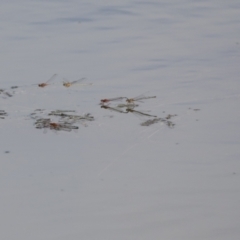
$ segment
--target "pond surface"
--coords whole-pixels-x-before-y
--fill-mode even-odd
[[[239,239],[240,163],[240,130],[239,126],[240,82],[239,78],[240,46],[240,4],[239,0],[221,1],[174,0],[170,2],[161,0],[145,1],[124,0],[120,1],[45,1],[4,1],[0,2],[0,52],[1,56],[0,87],[0,168],[0,235],[1,239],[32,240],[119,239],[212,240]],[[143,95],[150,98],[134,102],[126,100]],[[63,83],[75,81],[84,77],[84,81],[65,87]],[[117,98],[121,99],[100,104],[103,99]],[[38,87],[42,83],[50,84],[44,87]],[[47,82],[55,74],[54,79]]]

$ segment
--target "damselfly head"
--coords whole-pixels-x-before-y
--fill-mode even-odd
[[[44,87],[48,85],[49,84],[43,83],[39,84],[38,85],[38,86],[43,88]]]

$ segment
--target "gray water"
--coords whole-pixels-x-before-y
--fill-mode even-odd
[[[190,1],[100,1],[0,1],[0,51],[1,57],[0,88],[11,93],[12,97],[0,94],[1,109],[9,114],[0,120],[0,168],[0,233],[1,239],[105,239],[212,239],[239,239],[239,223],[240,219],[239,204],[239,158],[240,154],[239,103],[240,92],[239,77],[240,42],[240,1]],[[43,116],[48,117],[47,112],[58,109],[74,110],[79,114],[91,113],[96,120],[80,126],[78,131],[64,132],[36,129],[31,114],[37,109],[45,109]],[[131,114],[121,114],[99,106],[100,99],[116,97],[134,97],[141,94],[158,97],[144,101],[137,109],[162,119],[171,114],[174,127],[169,127],[164,120],[146,127],[139,124],[149,119]],[[73,86],[67,89],[62,86],[63,77],[72,81],[84,77],[92,86]],[[35,85],[46,81],[55,73],[59,74],[54,84],[42,89]],[[10,86],[20,86],[13,90]]]

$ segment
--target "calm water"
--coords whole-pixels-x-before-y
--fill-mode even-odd
[[[1,205],[0,235],[2,239],[131,239],[239,239],[239,223],[240,219],[239,204],[239,155],[240,132],[238,107],[240,100],[239,68],[240,52],[240,4],[239,0],[221,1],[160,1],[91,1],[0,1],[0,51],[1,57],[0,88],[8,90],[12,86],[23,86],[16,89],[13,97],[5,98],[0,94],[1,110],[8,112],[8,116],[0,121],[0,162],[1,166],[0,175]],[[90,112],[96,119],[86,127],[81,126],[78,132],[61,132],[57,134],[49,130],[46,134],[34,128],[30,113],[39,108],[48,110],[73,109],[82,114]],[[99,99],[123,96],[132,97],[142,94],[158,97],[139,104],[139,109],[162,118],[170,114],[177,115],[172,120],[176,125],[172,130],[163,123],[145,127],[139,126],[143,119],[129,114],[119,114],[99,107]],[[62,79],[75,80],[85,76],[93,86],[62,88]],[[44,82],[55,73],[59,74],[55,84],[45,89],[39,89],[35,84]]]

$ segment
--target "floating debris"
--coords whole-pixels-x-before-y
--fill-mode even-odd
[[[10,97],[14,96],[12,94],[8,92],[3,89],[0,89],[0,94],[3,94],[5,96]]]
[[[167,120],[172,118],[173,117],[177,116],[175,113],[174,115],[168,114],[166,118],[164,119],[168,119]]]
[[[150,119],[140,124],[142,126],[149,126],[156,123],[161,122],[166,120],[162,118],[156,118],[154,119]]]
[[[34,111],[37,111],[40,112],[38,111],[42,112],[46,109],[37,109]]]
[[[169,121],[165,121],[165,123],[169,128],[173,128],[175,125],[173,122]]]
[[[170,128],[173,128],[175,124],[174,123],[163,118],[158,118],[154,119],[148,120],[140,124],[142,126],[149,126],[151,125],[159,122],[164,123]]]
[[[142,126],[149,126],[156,123],[160,122],[166,124],[169,128],[173,128],[175,125],[176,124],[171,121],[169,121],[169,119],[175,116],[177,116],[175,113],[174,115],[168,114],[166,118],[157,118],[149,120],[146,121],[140,124]]]
[[[48,115],[60,116],[64,116],[68,114],[65,113],[73,112],[77,112],[74,110],[53,110],[55,111],[51,111]]]
[[[5,119],[5,117],[3,117],[8,115],[4,110],[0,110],[0,117],[1,119]]]
[[[33,119],[37,119],[42,118],[37,115],[40,114],[44,114],[42,113],[46,110],[44,109],[36,109],[36,111],[35,109],[33,113],[30,113],[30,118]]]
[[[8,92],[4,92],[5,95],[9,97],[10,97],[14,96]]]
[[[73,110],[55,110],[57,111],[52,111],[48,114],[49,116],[53,115],[54,116],[58,116],[65,119],[77,121],[82,120],[93,121],[94,119],[94,117],[89,113],[82,115],[84,116],[78,115],[74,115],[66,114],[66,112],[76,112]]]
[[[42,118],[37,120],[36,120],[35,124],[36,128],[41,129],[47,128],[48,129],[60,131],[72,131],[74,129],[79,129],[79,127],[77,126],[75,126],[68,122],[62,122],[64,123],[56,122],[52,122],[51,119],[47,118]]]
[[[33,123],[35,124],[36,128],[45,128],[46,127],[47,128],[51,126],[49,125],[51,121],[51,120],[49,117],[48,119],[44,118],[41,118],[35,121],[37,122]]]
[[[57,130],[70,131],[74,129],[78,129],[79,127],[74,125],[78,122],[84,125],[85,126],[87,126],[86,121],[93,121],[94,117],[89,113],[83,115],[83,116],[78,115],[74,115],[68,114],[76,111],[74,110],[56,110],[52,111],[48,114],[44,112],[44,109],[37,109],[32,113],[31,112],[30,117],[35,120],[34,124],[36,128],[40,129],[44,128],[53,130]],[[46,117],[46,114],[49,116],[53,116],[54,118],[53,119],[45,117],[42,116],[43,112]]]
[[[188,109],[191,110],[196,111],[200,111],[200,109],[193,109],[189,107]]]

